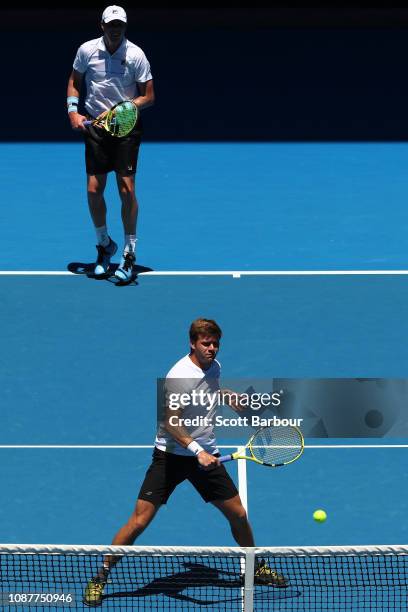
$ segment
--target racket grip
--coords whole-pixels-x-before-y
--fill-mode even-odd
[[[84,122],[83,120],[83,125],[91,125],[92,123],[92,121],[90,120],[85,120]]]
[[[228,455],[226,455],[219,457],[219,462],[222,463],[227,462],[233,460],[233,456],[230,454]]]

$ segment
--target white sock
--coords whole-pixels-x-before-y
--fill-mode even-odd
[[[95,228],[98,245],[105,247],[109,244],[109,238],[108,231],[106,225],[103,226]]]
[[[124,252],[130,252],[134,254],[135,254],[136,246],[136,242],[137,240],[136,235],[130,234],[125,234],[125,241]]]

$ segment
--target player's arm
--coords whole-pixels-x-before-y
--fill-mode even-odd
[[[82,74],[75,70],[73,70],[70,76],[68,81],[67,94],[67,99],[73,97],[79,99],[82,83],[83,78],[83,74]],[[68,109],[68,117],[69,117],[72,129],[77,130],[84,130],[86,129],[82,122],[87,118],[74,110],[75,104],[71,104],[67,103]]]
[[[182,446],[189,449],[193,453],[196,455],[198,461],[203,468],[211,469],[219,464],[218,459],[209,453],[208,453],[193,439],[185,428],[182,422],[183,416],[183,412],[180,408],[176,410],[166,407],[164,426],[167,432]]]
[[[240,394],[230,389],[221,389],[223,403],[227,405],[236,412],[241,412],[245,409],[240,403]]]
[[[142,83],[138,83],[138,87],[139,95],[133,99],[133,103],[137,106],[139,110],[146,108],[153,105],[155,101],[155,95],[154,91],[153,80],[150,80]]]

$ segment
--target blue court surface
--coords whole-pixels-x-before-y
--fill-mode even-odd
[[[71,262],[92,262],[95,257],[95,237],[87,209],[82,144],[0,144],[0,220],[4,229],[0,243],[0,317],[3,324],[0,359],[1,416],[0,439],[0,541],[7,543],[108,544],[130,514],[150,459],[156,427],[156,383],[188,349],[188,326],[198,316],[214,318],[224,331],[219,357],[225,378],[310,378],[357,377],[408,378],[408,284],[406,274],[299,275],[281,274],[266,276],[199,275],[199,271],[405,271],[408,186],[406,144],[269,143],[223,144],[143,144],[139,160],[138,189],[140,204],[138,263],[154,270],[158,275],[139,274],[137,282],[123,288],[82,275],[61,274]],[[289,467],[270,469],[252,464],[247,465],[249,514],[258,546],[401,544],[408,543],[408,500],[407,439],[307,439],[304,455]],[[225,520],[211,504],[205,505],[188,483],[182,484],[138,541],[138,545],[235,545]],[[110,235],[121,242],[119,198],[111,175],[107,191]],[[287,591],[265,609],[307,610],[302,599]],[[324,507],[329,517],[323,525],[313,521],[312,512]],[[6,271],[49,271],[53,275],[6,275]],[[165,271],[196,271],[195,276],[159,275]],[[230,463],[227,468],[237,481],[237,465]],[[354,609],[370,609],[366,603]]]
[[[219,358],[225,377],[406,377],[408,334],[408,286],[404,275],[230,277],[210,276],[152,276],[140,274],[138,284],[120,288],[82,276],[0,276],[0,311],[3,328],[0,362],[2,398],[0,484],[3,495],[0,511],[0,542],[107,544],[132,510],[152,449],[41,448],[29,449],[20,445],[152,445],[156,426],[156,379],[165,375],[173,363],[188,352],[188,326],[198,315],[217,319],[224,332]],[[401,544],[408,541],[407,448],[307,448],[302,458],[293,465],[275,470],[248,464],[249,513],[258,545]],[[226,522],[212,506],[206,506],[188,484],[183,484],[137,542],[141,544],[174,545],[233,545]],[[315,524],[311,512],[322,506],[330,516],[326,524]],[[236,464],[228,468],[236,478]],[[11,450],[3,445],[21,446]]]
[[[408,224],[408,176],[407,171],[408,147],[407,143],[252,143],[238,144],[186,143],[176,144],[144,143],[141,149],[138,174],[138,194],[140,202],[138,257],[140,264],[158,270],[232,270],[407,269],[406,229]],[[70,261],[92,261],[95,256],[95,237],[88,214],[86,202],[83,146],[78,135],[78,144],[0,144],[0,197],[3,204],[0,214],[1,226],[7,228],[0,243],[1,269],[16,270],[64,270]],[[111,175],[107,192],[110,231],[115,239],[122,241],[119,204],[114,177]]]

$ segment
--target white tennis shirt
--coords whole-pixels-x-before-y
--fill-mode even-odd
[[[216,402],[210,410],[211,401],[205,400],[194,405],[194,400],[203,397],[209,397],[204,394],[215,394],[220,390],[219,382],[221,367],[219,362],[215,359],[208,370],[203,370],[192,362],[188,354],[175,364],[167,374],[165,384],[165,392],[168,400],[170,393],[183,393],[191,395],[192,401],[181,409],[183,419],[201,418],[199,425],[187,425],[183,424],[190,436],[212,455],[218,451],[212,425],[204,423],[204,416],[207,421],[211,421],[215,415],[217,407]],[[189,450],[182,447],[167,431],[160,422],[154,445],[159,449],[179,455],[194,456]],[[191,394],[195,389],[196,397]]]
[[[87,112],[94,118],[104,111],[109,109],[121,100],[133,99],[139,95],[138,83],[144,83],[152,79],[150,65],[142,49],[125,38],[112,56],[106,48],[103,37],[84,42],[78,49],[73,66],[74,70],[85,75],[86,92],[85,105]]]

